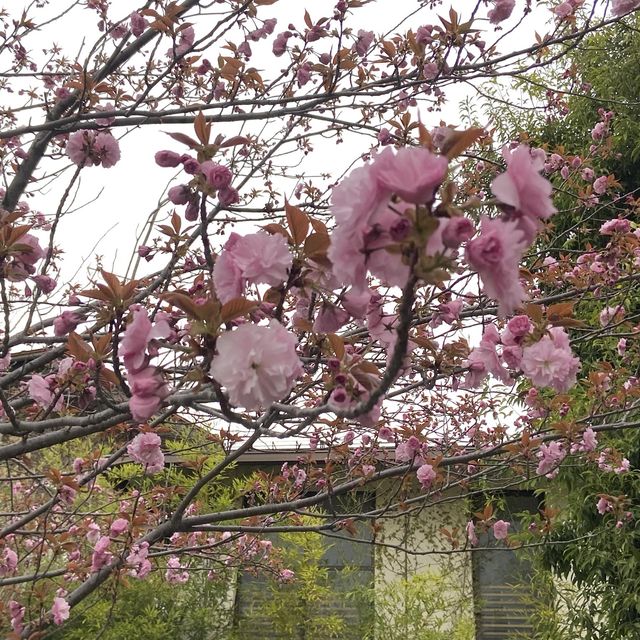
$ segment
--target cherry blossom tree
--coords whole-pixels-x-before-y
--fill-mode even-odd
[[[483,81],[508,83],[552,66],[590,34],[627,17],[640,3],[569,0],[542,9],[543,32],[528,1],[496,0],[467,3],[397,3],[376,29],[367,27],[384,3],[344,0],[303,6],[283,0],[149,1],[132,11],[131,3],[37,1],[2,13],[2,167],[4,183],[0,229],[0,292],[4,321],[0,349],[1,471],[0,587],[7,635],[34,638],[49,625],[61,625],[90,594],[107,585],[161,571],[169,583],[185,583],[194,558],[229,567],[255,565],[287,582],[296,578],[264,537],[271,532],[352,530],[355,522],[413,513],[491,478],[508,483],[553,476],[568,462],[604,473],[628,474],[630,464],[616,449],[600,444],[607,432],[638,428],[633,412],[640,388],[628,367],[581,365],[576,344],[637,335],[636,287],[640,242],[635,199],[620,192],[614,175],[596,177],[592,166],[607,151],[613,116],[604,111],[584,136],[593,139],[588,154],[554,153],[526,139],[500,139],[491,120],[447,122],[442,111],[461,86],[482,96]],[[97,256],[84,267],[67,220],[72,216],[93,220],[106,215],[136,218],[142,232],[117,241],[139,245],[128,265]],[[299,460],[276,474],[258,473],[225,504],[218,493],[242,454],[275,444],[300,447]],[[582,214],[609,200],[618,203],[613,215],[596,226],[598,245],[566,245],[579,231],[554,236],[554,219]],[[321,517],[314,508],[385,480],[398,486],[386,504]],[[486,507],[463,532],[450,533],[452,554],[474,546],[478,529],[509,545],[511,524]],[[623,495],[593,501],[593,510],[628,527],[635,517]],[[554,512],[545,509],[531,528],[542,545],[553,525]],[[56,43],[61,29],[71,37],[80,24],[82,37],[73,50]],[[553,190],[566,194],[569,182],[571,205],[558,211]],[[104,181],[105,191],[91,199],[85,189]],[[630,358],[638,348],[626,342],[620,349]],[[596,317],[579,315],[585,300]]]

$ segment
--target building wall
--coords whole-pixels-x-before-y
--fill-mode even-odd
[[[465,496],[450,494],[434,497],[430,505],[408,506],[407,515],[387,519],[381,518],[378,522],[375,575],[376,607],[379,612],[380,639],[391,640],[388,629],[393,626],[399,630],[398,637],[411,637],[410,633],[427,624],[451,640],[467,640],[475,637],[473,601],[472,557],[469,551],[454,549],[446,531],[455,539],[464,540],[464,530],[467,520],[467,504]],[[382,507],[390,500],[392,488],[381,487],[378,493],[378,506]]]

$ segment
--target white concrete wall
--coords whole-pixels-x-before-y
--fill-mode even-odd
[[[442,529],[446,530],[464,546],[467,505],[464,495],[432,496],[431,503],[426,502],[417,508],[410,505],[405,516],[379,519],[380,530],[376,535],[376,552],[375,585],[377,593],[377,608],[387,620],[380,620],[379,638],[394,640],[389,628],[393,626],[399,627],[398,637],[409,637],[423,624],[448,634],[449,640],[470,640],[475,637],[473,622],[473,590],[471,552],[456,551]],[[379,507],[383,507],[392,495],[381,486],[377,499]]]

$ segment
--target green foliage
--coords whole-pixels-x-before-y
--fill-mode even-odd
[[[429,572],[418,574],[358,594],[362,599],[362,606],[367,606],[373,613],[372,619],[362,638],[368,640],[383,637],[387,640],[404,640],[408,638],[415,640],[473,640],[475,636],[475,627],[473,617],[466,605],[463,594],[459,593],[451,582],[443,573]]]
[[[294,572],[296,580],[285,584],[275,576],[267,576],[253,582],[245,597],[249,599],[248,611],[244,612],[236,630],[237,638],[243,640],[255,637],[256,625],[273,631],[274,637],[294,640],[308,638],[315,640],[329,640],[339,638],[358,638],[349,634],[348,623],[340,613],[340,582],[347,579],[350,571],[347,567],[337,575],[321,562],[328,548],[322,537],[314,533],[297,533],[280,535],[278,543],[283,565]]]
[[[640,477],[637,471],[620,475],[600,471],[594,461],[576,466],[566,462],[555,484],[557,495],[546,495],[548,504],[559,504],[562,510],[544,545],[533,555],[537,569],[533,583],[537,591],[535,620],[537,635],[541,640],[568,640],[573,638],[630,640],[640,638],[640,536],[638,499],[640,495]],[[487,94],[524,106],[522,110],[508,108],[493,99],[489,109],[499,139],[508,140],[523,136],[551,152],[580,155],[600,175],[616,175],[622,193],[634,192],[640,185],[640,77],[637,72],[640,61],[640,16],[634,15],[586,38],[558,67],[521,76],[515,89],[520,94],[509,94],[497,82],[486,88]],[[572,389],[565,401],[571,411],[561,419],[556,412],[549,416],[549,422],[590,413],[611,413],[611,421],[637,419],[637,410],[618,414],[603,400],[612,396],[625,397],[620,383],[631,375],[637,375],[637,352],[631,341],[624,360],[616,352],[617,337],[603,337],[595,340],[577,339],[572,346],[581,359],[584,374],[605,371],[610,362],[612,383],[605,391],[585,383]],[[564,251],[583,251],[600,248],[609,240],[597,233],[601,222],[628,210],[625,201],[605,201],[597,208],[576,207],[576,190],[581,187],[556,178],[555,202],[560,212],[553,218],[555,244],[546,248],[559,256]],[[589,327],[599,327],[598,316],[604,305],[624,304],[628,317],[638,314],[638,298],[622,285],[619,293],[605,302],[596,299],[597,292],[582,297],[574,312]],[[640,468],[640,435],[634,430],[600,434],[600,448],[611,447],[630,460],[632,471]],[[603,144],[604,152],[592,157],[590,131],[599,119],[598,108],[615,112],[611,125],[612,137]],[[617,506],[617,512],[601,516],[595,508],[600,495],[615,496],[627,495],[629,500]],[[547,102],[546,87],[553,87],[566,107],[566,115],[538,107]],[[625,510],[632,513],[630,521],[624,517]]]
[[[46,636],[51,640],[86,640],[91,637],[106,640],[164,640],[170,638],[185,640],[205,640],[209,638],[223,640],[228,631],[231,613],[228,604],[230,577],[225,574],[217,576],[215,580],[208,580],[206,571],[192,572],[189,582],[183,585],[168,584],[161,576],[155,574],[142,581],[131,579],[127,585],[113,586],[89,598],[73,610],[70,620],[62,627]]]

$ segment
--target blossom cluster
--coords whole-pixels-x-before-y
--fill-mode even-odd
[[[575,384],[577,372],[580,368],[580,361],[572,352],[568,335],[562,327],[552,327],[537,341],[531,342],[532,323],[527,316],[521,315],[510,319],[501,335],[493,324],[486,326],[479,346],[472,350],[467,361],[468,371],[465,381],[465,386],[471,388],[477,387],[490,374],[506,384],[513,380],[509,370],[519,370],[526,375],[535,387],[549,387],[558,392],[565,392]]]
[[[80,168],[93,165],[107,168],[111,168],[120,160],[121,154],[118,142],[109,131],[80,130],[70,134],[66,147],[66,152],[70,160]]]
[[[131,308],[132,318],[123,335],[121,346],[121,351],[132,395],[129,401],[129,408],[134,419],[139,422],[143,422],[147,420],[156,412],[162,401],[168,394],[168,389],[158,370],[149,364],[150,357],[149,348],[155,340],[169,337],[172,332],[165,315],[157,316],[154,325],[150,320],[145,309],[140,306],[135,306]]]
[[[219,202],[222,206],[229,206],[239,201],[239,195],[236,189],[230,185],[234,176],[228,167],[212,160],[207,160],[200,162],[190,154],[180,154],[166,149],[155,153],[155,161],[160,167],[173,168],[181,166],[186,173],[194,177],[190,183],[178,185],[170,188],[168,192],[168,198],[174,205],[186,205],[184,214],[186,220],[193,221],[198,219],[202,202],[201,192],[205,195],[211,195],[216,194]]]

